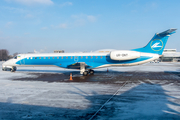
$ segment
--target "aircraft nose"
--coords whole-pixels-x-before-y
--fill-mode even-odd
[[[10,70],[12,72],[16,71],[16,65],[14,60],[12,59],[11,59],[7,61],[2,64],[2,69],[3,71],[7,71]]]
[[[9,60],[5,62],[1,65],[3,66],[7,66],[9,64]]]
[[[7,61],[2,64],[2,66],[13,66],[14,64],[12,59],[11,59]]]

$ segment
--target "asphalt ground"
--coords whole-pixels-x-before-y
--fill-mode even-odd
[[[109,84],[115,84],[119,82],[117,81],[124,81],[129,80],[133,81],[144,80],[169,80],[176,81],[180,80],[180,73],[178,72],[117,72],[113,71],[109,72],[106,71],[102,72],[95,72],[95,74],[86,76],[79,75],[79,72],[69,72],[58,74],[60,73],[28,73],[28,75],[36,76],[35,78],[27,77],[16,78],[12,80],[29,81],[35,81],[52,82],[90,82],[95,82]],[[70,78],[70,74],[72,73],[73,80],[69,80]]]

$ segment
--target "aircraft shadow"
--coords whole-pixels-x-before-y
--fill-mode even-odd
[[[69,70],[64,69],[66,70],[39,70],[35,69],[37,70],[31,69],[17,69],[17,72],[29,72],[40,73],[38,72],[47,73],[65,73],[63,74],[75,73],[76,75],[76,73],[80,74],[80,71],[79,70],[67,69]],[[108,70],[102,70],[98,71],[100,70],[95,70],[95,73],[106,73],[107,71]],[[111,73],[113,72],[120,73],[118,72],[123,73],[121,71],[110,70],[107,72],[111,72]]]
[[[170,98],[177,102],[179,99],[173,97],[166,94],[165,92],[169,92],[163,89],[160,85],[156,84],[151,84],[143,83],[129,90],[128,90],[121,94],[114,96],[102,109],[93,119],[143,119],[141,120],[148,119],[156,119],[171,120],[180,119],[180,112],[173,109],[168,106],[173,104],[174,108],[180,107],[180,104],[170,101],[169,98]],[[91,91],[92,95],[89,95],[81,89],[73,85],[71,86],[75,88],[80,92],[68,91],[69,93],[78,95],[82,97],[82,96],[91,103],[89,107],[85,109],[78,109],[78,105],[76,109],[72,108],[63,108],[43,106],[20,104],[16,104],[12,102],[14,100],[9,99],[5,102],[0,102],[0,119],[11,119],[15,120],[26,119],[40,120],[38,119],[49,120],[47,119],[55,120],[59,119],[76,120],[82,119],[83,120],[89,119],[112,95],[103,95],[99,94],[95,91]],[[73,104],[72,102],[68,104]],[[61,104],[63,103],[58,103]]]
[[[18,69],[17,72],[27,72],[40,73],[65,73],[70,71],[62,70],[40,70],[26,69]],[[72,71],[75,72],[77,71]]]

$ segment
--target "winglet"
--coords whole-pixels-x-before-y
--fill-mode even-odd
[[[169,29],[163,32],[159,33],[156,34],[161,37],[162,37],[173,34],[173,32],[174,34],[177,29],[173,28],[172,28],[170,29]]]

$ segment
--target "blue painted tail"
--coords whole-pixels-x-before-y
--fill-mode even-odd
[[[146,46],[142,48],[134,49],[132,51],[144,52],[149,53],[153,53],[157,54],[162,55],[164,49],[167,41],[170,35],[176,32],[174,31],[178,29],[170,29],[168,30],[167,30],[161,33],[156,33],[154,36]]]

